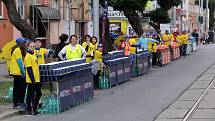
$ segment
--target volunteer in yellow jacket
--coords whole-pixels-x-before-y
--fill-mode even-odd
[[[92,35],[91,41],[92,45],[93,43],[94,51],[98,49],[98,42],[97,37],[93,36]]]
[[[78,39],[76,35],[71,35],[70,40],[69,38],[70,44],[65,46],[58,54],[59,58],[62,60],[74,60],[85,59],[86,55],[86,51],[85,50],[81,45],[76,42],[78,42],[77,38]],[[65,55],[65,57],[62,56]]]
[[[186,57],[186,53],[188,41],[188,35],[186,31],[183,31],[183,35],[182,33],[181,38],[182,50],[182,54],[185,58]]]
[[[168,30],[166,30],[165,33],[164,35],[163,33],[162,40],[163,41],[165,45],[169,47],[171,40],[171,35],[170,35]]]
[[[181,32],[178,32],[178,34],[176,38],[177,42],[180,47],[180,55],[181,57],[183,53],[182,49],[182,45],[181,40],[182,42],[181,37]]]
[[[102,53],[103,49],[102,44],[99,44],[98,47],[98,49],[94,51],[94,59],[99,62],[98,70],[96,74],[97,75],[93,75],[94,83],[94,89],[99,89],[99,77],[102,71],[102,57],[103,57]]]
[[[48,53],[48,50],[46,48],[42,48],[41,46],[42,44],[40,39],[36,39],[35,42],[35,46],[34,55],[37,57],[39,65],[40,64],[45,64],[45,55],[49,54]]]
[[[37,57],[34,54],[35,47],[35,43],[32,41],[33,42],[29,42],[28,49],[28,51],[25,58],[24,63],[25,61],[26,70],[26,74],[27,92],[27,96],[26,100],[27,106],[27,115],[36,115],[38,114],[37,109],[39,101],[42,95],[41,88],[40,78],[39,69],[39,65]]]
[[[11,54],[10,70],[10,74],[14,77],[13,100],[13,108],[16,109],[24,108],[24,100],[26,88],[25,75],[25,69],[23,61],[25,56],[26,56],[26,50],[27,52],[26,44],[25,46],[26,40],[23,38],[17,38],[16,41],[17,44],[12,48]]]
[[[129,42],[131,45],[135,45],[137,42],[137,37],[138,39],[137,35],[134,35],[129,41]],[[136,54],[136,47],[131,47],[131,54]]]
[[[155,39],[157,35],[158,34],[153,34],[153,36],[151,35],[149,36],[148,43],[148,51],[151,52],[153,56],[152,57],[152,66],[156,66],[157,64],[157,40]]]
[[[82,43],[82,47],[85,49],[86,53],[86,62],[88,63],[92,61],[94,49],[94,45],[91,43],[91,39],[90,35],[86,35],[84,40],[86,40]]]

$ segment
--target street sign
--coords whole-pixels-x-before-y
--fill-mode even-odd
[[[160,24],[160,27],[161,33],[165,33],[165,32],[167,29],[170,33],[171,31],[171,25],[169,24]]]

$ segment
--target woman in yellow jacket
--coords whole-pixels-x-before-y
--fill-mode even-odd
[[[98,42],[97,37],[93,36],[92,35],[91,42],[93,45],[94,51],[98,49]]]
[[[41,88],[40,78],[39,69],[39,65],[37,57],[34,54],[35,47],[35,43],[34,42],[30,42],[28,48],[28,53],[26,55],[24,62],[25,62],[26,70],[26,74],[27,92],[27,96],[26,100],[27,106],[27,114],[28,116],[32,115],[36,115],[38,114],[37,109],[39,101],[42,95]]]
[[[25,75],[26,75],[24,65],[24,59],[26,55],[27,50],[26,43],[25,45],[26,41],[24,38],[17,38],[16,41],[17,45],[15,45],[12,49],[11,54],[10,70],[10,76],[11,74],[14,78],[13,99],[13,108],[16,109],[24,109],[24,100],[26,88]]]
[[[91,62],[93,57],[94,47],[92,43],[91,44],[91,39],[90,35],[86,35],[84,40],[86,40],[82,43],[82,47],[86,50],[86,61],[87,63]]]

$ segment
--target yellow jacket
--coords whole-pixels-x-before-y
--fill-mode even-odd
[[[87,44],[88,43],[84,42],[83,41],[82,46],[86,51],[86,62],[91,62],[92,61],[92,57],[89,56],[93,56],[94,48],[94,46],[91,42],[88,49],[88,51],[86,50]]]
[[[170,34],[165,34],[162,36],[162,40],[163,40],[165,45],[168,46],[170,45],[171,39],[172,38]]]
[[[99,62],[100,62],[98,69],[99,70],[103,69],[102,68],[101,66],[102,62],[102,56],[103,58],[102,53],[103,52],[98,51],[100,50],[95,50],[94,53],[94,59]]]
[[[181,43],[184,44],[188,44],[188,38],[189,40],[188,34],[182,34],[181,37]]]
[[[157,51],[157,44],[158,43],[149,41],[153,39],[151,38],[149,38],[148,45],[148,50],[149,52],[153,52],[156,53]]]
[[[129,43],[132,45],[136,44],[137,42],[138,41],[134,38],[130,39]],[[136,48],[135,47],[131,47],[131,54],[135,54],[136,52]]]

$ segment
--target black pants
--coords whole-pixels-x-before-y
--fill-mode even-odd
[[[183,56],[182,44],[180,47],[180,56]]]
[[[186,56],[187,48],[187,44],[182,44],[182,48],[183,56]]]
[[[32,111],[32,107],[33,109],[34,112],[38,111],[37,110],[38,104],[40,99],[42,95],[41,88],[41,83],[37,83],[31,84],[33,83],[28,83],[27,86],[27,96],[26,100],[27,106],[27,111],[30,112]]]
[[[94,83],[94,89],[99,89],[99,79],[101,71],[102,70],[98,70],[97,74],[95,75],[93,75]]]
[[[20,76],[16,75],[13,75],[14,79],[14,83],[13,94],[13,106],[15,107],[20,105],[18,104],[23,104],[24,102],[25,95],[26,89],[26,84],[25,77]]]
[[[152,52],[153,55],[152,60],[152,64],[153,66],[157,65],[157,53],[156,52]]]

